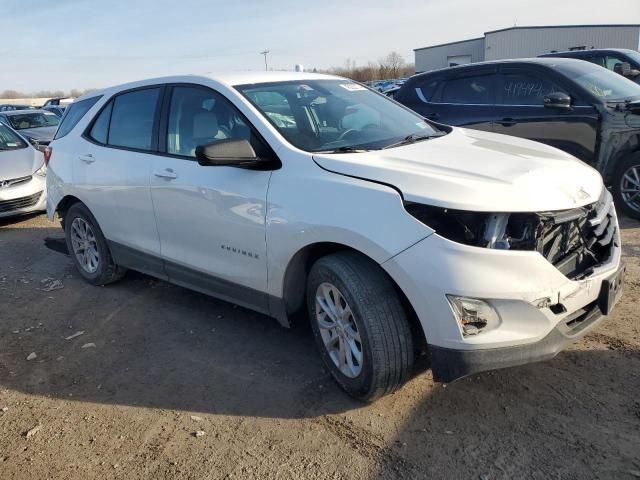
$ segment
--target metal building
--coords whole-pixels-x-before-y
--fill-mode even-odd
[[[414,49],[416,72],[420,72],[457,65],[489,60],[532,57],[553,51],[578,50],[596,48],[622,48],[640,50],[640,25],[571,25],[569,26],[542,26],[514,27],[485,32],[483,37]]]

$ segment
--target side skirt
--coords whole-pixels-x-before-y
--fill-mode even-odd
[[[276,318],[281,325],[287,328],[291,326],[287,314],[284,300],[260,291],[240,285],[194,269],[137,250],[112,241],[107,240],[115,263],[130,269],[144,273],[169,282],[173,284],[193,290]]]

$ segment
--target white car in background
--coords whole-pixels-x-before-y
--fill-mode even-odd
[[[348,79],[317,74],[272,72],[150,79],[92,93],[73,102],[48,150],[48,215],[61,217],[71,255],[81,275],[91,284],[104,285],[120,279],[128,267],[262,312],[288,325],[297,312],[307,311],[322,358],[340,385],[352,396],[368,401],[397,389],[409,376],[417,353],[427,351],[436,381],[451,381],[472,373],[551,358],[565,346],[602,321],[619,298],[623,272],[619,229],[613,202],[597,171],[558,149],[522,139],[431,124],[401,105]]]
[[[0,123],[0,218],[44,211],[46,207],[46,169],[42,152],[35,149],[28,141],[6,125]]]

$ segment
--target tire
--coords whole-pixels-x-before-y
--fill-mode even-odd
[[[640,219],[640,152],[628,156],[617,165],[613,177],[613,195],[617,208],[626,215],[636,219]],[[638,194],[632,202],[628,200],[636,194],[628,190],[638,188]]]
[[[312,267],[307,280],[307,304],[314,337],[324,362],[339,385],[352,397],[369,402],[395,391],[407,381],[413,365],[414,357],[413,343],[408,318],[392,282],[383,270],[372,261],[354,252],[339,252],[319,259]],[[321,298],[326,307],[328,294],[330,301],[335,299],[344,313],[340,323],[332,319],[317,299]],[[349,354],[340,356],[341,344]],[[358,363],[357,350],[362,351]],[[329,287],[335,287],[337,294]],[[352,344],[355,349],[346,347]]]
[[[89,283],[95,285],[104,285],[115,282],[124,276],[127,270],[114,263],[105,238],[96,220],[86,206],[81,203],[75,203],[67,210],[64,221],[64,225],[67,248],[76,268],[82,277]],[[82,236],[84,230],[87,241],[83,248],[77,248]],[[91,250],[95,255],[89,255],[87,249]],[[91,262],[86,262],[86,258],[91,258]]]

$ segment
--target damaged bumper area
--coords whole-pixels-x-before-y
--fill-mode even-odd
[[[521,365],[551,359],[559,353],[568,345],[576,341],[602,321],[617,302],[621,295],[624,270],[624,265],[610,278],[603,282],[600,294],[597,300],[574,312],[556,325],[545,337],[538,341],[528,344],[493,349],[459,350],[430,345],[430,357],[434,380],[440,382],[447,383],[475,373]]]
[[[519,365],[551,358],[594,327],[608,315],[620,296],[624,276],[618,223],[611,195],[605,189],[600,199],[592,204],[572,210],[526,214],[484,214],[427,209],[408,211],[437,232],[382,265],[404,291],[415,310],[424,330],[431,356],[434,379],[445,383],[478,372]]]

